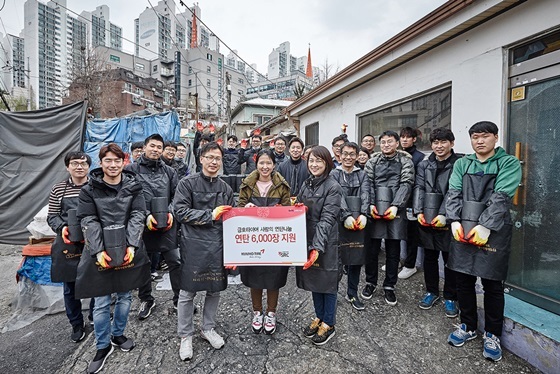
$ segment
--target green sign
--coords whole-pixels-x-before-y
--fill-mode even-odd
[[[120,57],[118,56],[110,55],[110,61],[116,62],[120,63]]]

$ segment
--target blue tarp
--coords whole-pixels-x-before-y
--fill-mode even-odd
[[[34,282],[40,285],[62,285],[62,283],[56,283],[51,281],[51,269],[52,261],[51,256],[26,256],[24,262],[20,268],[17,272],[19,275],[24,276],[28,278]]]
[[[131,143],[142,141],[148,136],[155,133],[159,134],[167,141],[180,141],[180,123],[176,112],[172,111],[148,116],[139,117],[119,118],[105,120],[94,120],[87,123],[85,140],[84,145],[84,150],[93,160],[92,168],[99,167],[98,151],[104,145],[113,142],[118,144],[127,154],[130,150]]]

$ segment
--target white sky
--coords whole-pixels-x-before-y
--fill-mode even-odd
[[[309,42],[311,46],[312,61],[314,66],[324,65],[326,60],[336,68],[342,69],[444,3],[444,0],[329,0],[286,0],[280,1],[260,0],[201,0],[197,3],[201,9],[203,21],[214,33],[249,63],[256,63],[260,73],[266,73],[269,53],[282,42],[289,41],[291,45],[291,55],[298,57],[306,55]],[[148,0],[67,0],[67,7],[77,13],[94,10],[96,6],[106,4],[110,9],[110,21],[123,28],[123,37],[134,41],[134,32],[133,21],[146,7],[150,7]],[[23,28],[24,0],[0,0],[0,7],[5,3],[0,15],[4,28],[0,22],[0,32],[18,35]],[[133,53],[133,44],[124,42],[123,49],[128,52]],[[229,52],[222,44],[220,52],[227,56]],[[186,11],[176,0],[177,10]],[[185,1],[185,5],[192,6],[192,0]],[[150,0],[153,6],[157,5],[157,0]]]

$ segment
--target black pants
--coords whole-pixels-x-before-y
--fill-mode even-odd
[[[443,259],[444,264],[447,264],[449,253],[447,252],[424,248],[424,277],[427,291],[431,293],[439,296],[439,260],[440,252]],[[456,301],[457,299],[455,272],[447,267],[444,267],[444,273],[445,279],[443,293],[444,299]]]
[[[348,273],[347,280],[348,284],[347,291],[347,295],[351,297],[357,297],[358,295],[357,290],[358,292],[358,287],[361,269],[362,265],[347,265],[348,267]]]
[[[416,265],[418,246],[419,245],[418,222],[416,221],[408,221],[407,226],[407,238],[406,242],[407,246],[407,254],[406,258],[404,262],[404,267],[409,268],[414,268]]]
[[[75,282],[64,282],[63,286],[65,310],[70,323],[73,326],[80,325],[80,326],[84,324],[84,321],[82,313],[82,304],[81,300],[75,298]],[[89,312],[93,319],[94,298],[91,298],[90,303]]]
[[[383,284],[383,288],[393,290],[398,280],[398,266],[400,258],[400,240],[390,239],[385,239],[386,263],[386,275]],[[377,286],[379,268],[378,263],[378,258],[381,247],[381,239],[373,239],[366,240],[366,245],[370,248],[366,249],[371,252],[368,255],[368,262],[365,266],[366,282]]]
[[[493,334],[499,337],[502,333],[504,314],[504,288],[503,281],[492,280],[481,278],[484,294],[485,331]],[[457,292],[461,322],[466,324],[468,331],[476,331],[478,319],[477,312],[477,304],[475,286],[477,277],[468,274],[456,272]]]
[[[181,271],[180,253],[178,248],[175,249],[159,253],[162,256],[169,268],[169,274],[172,288],[173,292],[173,301],[177,302],[179,296]],[[149,277],[146,283],[141,287],[139,289],[138,295],[141,301],[153,301],[154,298],[151,293],[152,287],[151,277]]]

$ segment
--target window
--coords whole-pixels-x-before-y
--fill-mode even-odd
[[[431,148],[429,140],[429,135],[432,130],[439,127],[451,128],[451,86],[446,88],[407,100],[400,103],[376,110],[370,113],[359,117],[359,139],[364,135],[369,133],[376,137],[383,132],[387,130],[393,130],[398,132],[405,127],[411,127],[416,128],[419,132],[417,139],[416,145],[419,150],[430,152]]]
[[[319,124],[320,123],[316,122],[314,123],[309,125],[305,127],[305,145],[318,145],[319,143]]]
[[[136,69],[140,70],[144,70],[145,69],[145,65],[140,63],[136,63],[135,65]]]
[[[191,87],[192,85],[192,81],[190,78],[188,81],[188,87]]]
[[[192,74],[193,72],[192,66],[189,66],[188,69],[188,74]]]
[[[242,78],[238,78],[238,83],[240,84],[244,84],[244,80]]]
[[[158,66],[156,65],[154,65],[152,69],[152,70],[155,74],[158,70]]]
[[[211,73],[211,67],[209,66],[207,66],[207,73]]]
[[[243,95],[244,94],[243,90],[238,90],[238,95]]]
[[[130,83],[125,83],[124,86],[124,90],[130,92],[132,92],[132,84]]]
[[[207,79],[207,87],[211,87],[211,80],[209,79]]]
[[[211,95],[210,92],[207,92],[207,99],[210,100],[211,99]]]
[[[213,57],[212,54],[208,53],[207,54],[207,59],[210,61],[212,61]]]

